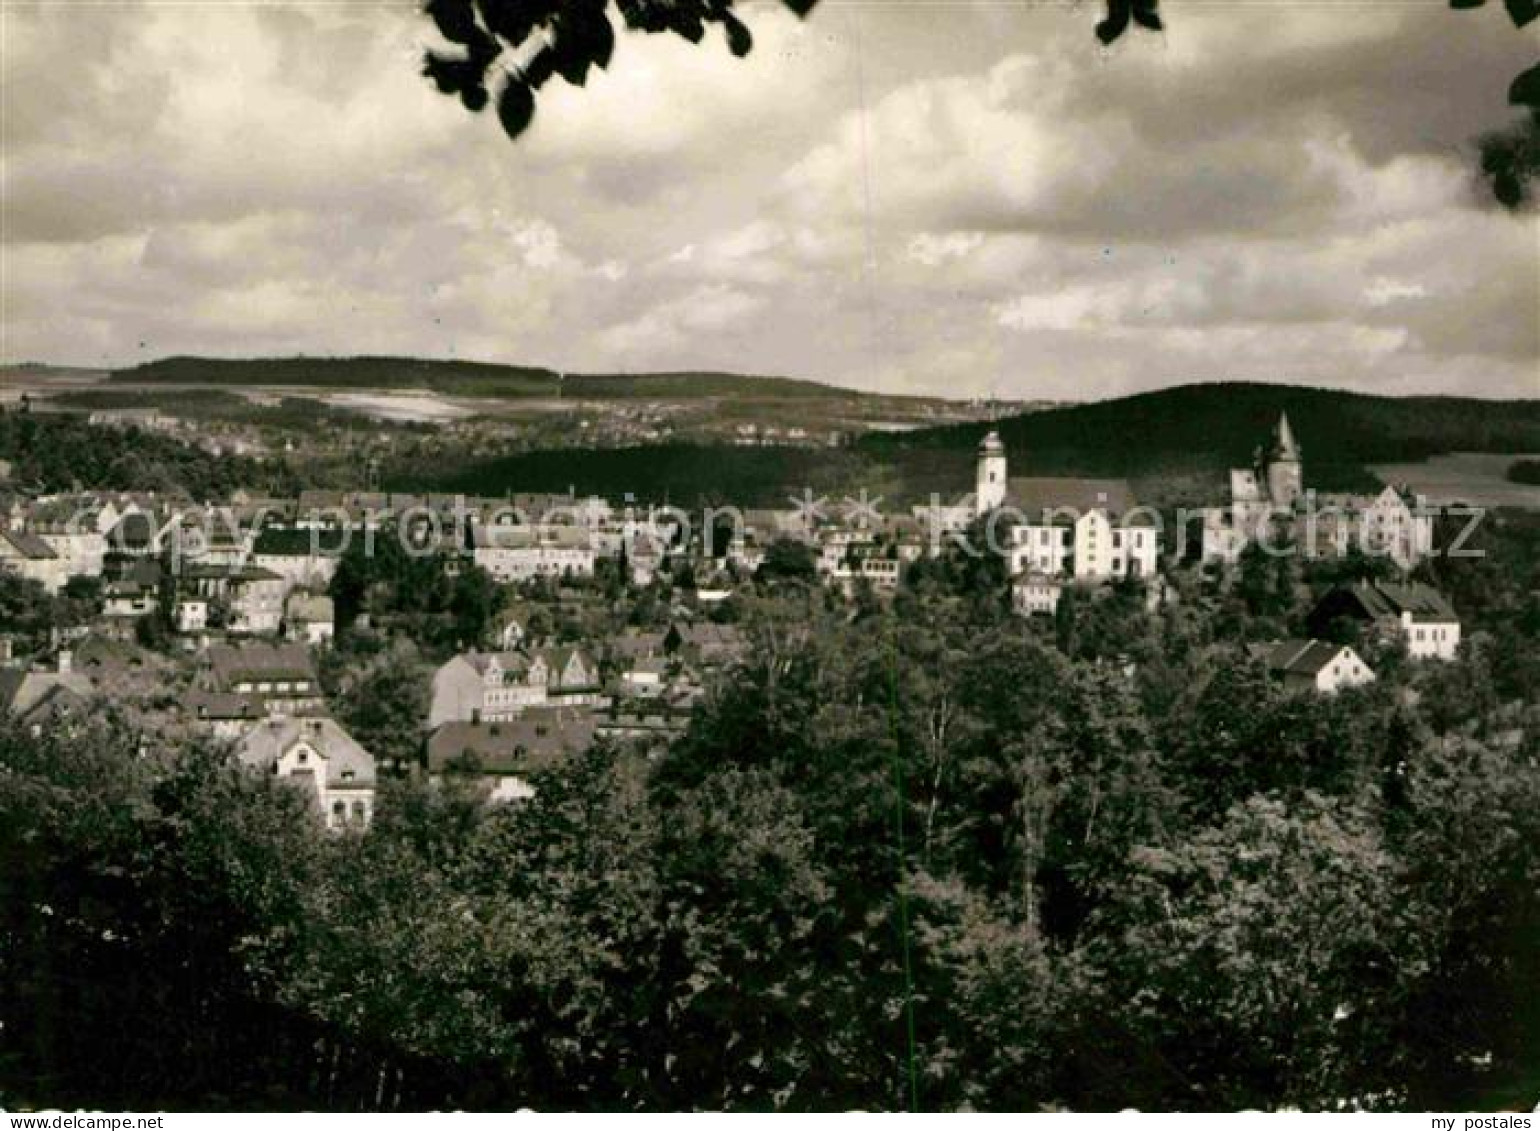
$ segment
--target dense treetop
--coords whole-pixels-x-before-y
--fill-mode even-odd
[[[0,1101],[123,1108],[237,1106],[831,1109],[904,1107],[1025,1109],[1478,1108],[1519,1099],[1540,1033],[1540,529],[1531,517],[1499,516],[1478,533],[1485,556],[1426,568],[1463,611],[1468,639],[1455,663],[1413,665],[1392,648],[1360,642],[1381,679],[1331,698],[1289,693],[1254,663],[1244,645],[1296,632],[1311,596],[1357,564],[1249,580],[1181,570],[1178,604],[1150,611],[1136,585],[1064,601],[1056,624],[1027,624],[1006,611],[1000,572],[950,556],[915,572],[890,604],[826,594],[792,557],[732,604],[753,645],[746,660],[714,683],[685,736],[655,760],[606,744],[538,775],[532,800],[487,808],[459,780],[389,782],[367,834],[328,837],[283,784],[239,773],[220,750],[142,743],[134,727],[110,719],[52,731],[0,730]],[[424,657],[372,627],[326,682],[352,727],[401,746],[402,696]],[[667,591],[605,594],[606,616],[668,617]],[[394,572],[363,580],[372,612],[408,615]]]

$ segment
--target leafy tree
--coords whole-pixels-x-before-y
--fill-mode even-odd
[[[23,411],[0,411],[0,458],[12,462],[14,481],[49,493],[79,489],[151,490],[170,496],[203,501],[222,498],[238,487],[266,485],[271,470],[247,457],[217,457],[199,447],[159,433],[132,428],[121,429],[90,425],[84,417],[71,414],[39,414]]]
[[[1030,924],[1017,921],[963,882],[921,876],[916,880],[914,910],[918,979],[925,996],[925,1018],[920,1044],[925,1107],[935,1110],[1039,1110],[1060,1101],[1059,1067],[1074,1004],[1084,991],[1075,959],[1054,956]]]
[[[1390,842],[1401,862],[1400,894],[1409,931],[1396,1033],[1387,1044],[1399,1062],[1398,1080],[1408,1089],[1407,1106],[1443,1106],[1451,1097],[1468,1096],[1481,1077],[1480,1063],[1499,1079],[1533,1064],[1533,1050],[1540,1039],[1540,852],[1540,763],[1503,754],[1478,742],[1428,742],[1410,759],[1405,779],[1405,800],[1388,825]]]
[[[817,579],[817,567],[812,548],[801,540],[782,537],[772,542],[767,548],[756,575],[759,579],[769,582],[799,582],[812,585]]]
[[[197,1106],[251,1085],[253,1071],[274,1088],[269,1101],[284,1104],[281,1070],[273,1061],[282,1037],[259,1003],[292,964],[312,866],[324,853],[318,826],[299,792],[232,767],[222,753],[193,748],[150,760],[140,756],[139,735],[120,718],[99,716],[37,735],[14,725],[0,726],[0,1007],[8,1035],[0,1089],[29,1101],[120,1108]]]
[[[1145,1063],[1148,1075],[1132,1081],[1128,1102],[1140,1107],[1233,1110],[1261,1103],[1323,1108],[1344,1100],[1373,1101],[1363,1090],[1380,1048],[1371,1014],[1381,1005],[1373,998],[1392,962],[1395,909],[1392,861],[1366,817],[1312,794],[1294,806],[1257,797],[1230,811],[1224,822],[1178,847],[1145,849],[1134,854],[1134,871],[1114,900],[1098,913],[1094,959],[1131,1064]]]
[[[88,623],[100,608],[100,583],[94,587],[68,586],[59,595],[50,595],[40,582],[0,569],[0,632],[9,637],[15,654],[19,657],[41,653],[49,647],[55,630]]]
[[[428,672],[415,645],[399,637],[388,647],[332,676],[332,705],[337,720],[366,749],[385,767],[400,770],[415,765],[420,759],[423,734],[428,713],[429,683]]]

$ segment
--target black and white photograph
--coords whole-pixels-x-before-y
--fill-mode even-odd
[[[284,1112],[323,1128],[403,1112],[463,1125],[480,1113],[997,1113],[1258,1114],[1399,1113],[1409,1130],[1540,1129],[1540,0],[0,0],[0,1106],[5,1128],[180,1131]]]

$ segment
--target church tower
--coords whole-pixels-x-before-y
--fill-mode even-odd
[[[1302,452],[1292,432],[1286,413],[1282,413],[1275,429],[1272,445],[1266,454],[1266,479],[1269,496],[1274,505],[1291,508],[1303,494],[1302,475]]]
[[[992,430],[983,439],[978,450],[976,474],[975,508],[977,514],[981,516],[1002,505],[1005,501],[1007,488],[1007,459],[1004,446],[997,432]]]

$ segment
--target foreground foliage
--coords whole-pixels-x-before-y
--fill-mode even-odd
[[[1328,699],[1287,694],[1249,661],[1240,639],[1288,627],[1298,608],[1251,614],[1246,594],[1181,577],[1182,603],[1152,614],[1132,589],[1085,601],[1067,624],[1027,627],[990,598],[991,574],[938,564],[890,605],[834,602],[790,571],[741,610],[752,658],[716,684],[688,734],[658,760],[603,747],[539,777],[533,800],[489,809],[461,786],[390,781],[367,835],[327,837],[288,789],[238,773],[218,750],[143,751],[128,728],[106,722],[58,732],[0,732],[0,1101],[119,1107],[242,1106],[644,1108],[1007,1108],[1466,1107],[1481,1089],[1519,1079],[1540,1037],[1540,766],[1536,713],[1533,529],[1512,524],[1492,530],[1499,569],[1445,562],[1441,582],[1471,609],[1467,654],[1447,667],[1381,659],[1381,681]],[[399,685],[414,656],[383,652],[342,700],[386,739],[391,717],[369,705]]]

